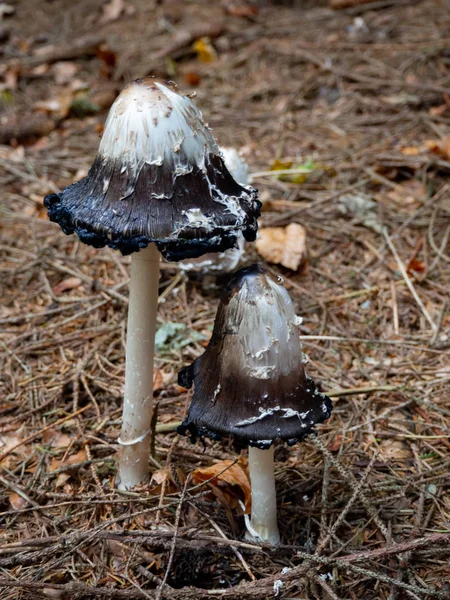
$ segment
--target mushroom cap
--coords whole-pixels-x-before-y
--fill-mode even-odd
[[[222,251],[235,246],[239,231],[250,241],[255,240],[260,206],[255,188],[243,186],[235,181],[225,166],[218,147],[200,112],[189,97],[178,94],[173,83],[164,83],[154,78],[147,78],[132,82],[121,93],[112,106],[106,122],[98,153],[86,177],[68,187],[58,194],[49,194],[44,201],[50,219],[58,223],[67,235],[76,232],[82,241],[95,247],[108,246],[129,255],[154,241],[167,260],[176,260],[200,256],[209,251]]]
[[[232,437],[237,444],[268,448],[277,439],[285,440],[291,445],[301,440],[311,432],[316,424],[328,418],[332,409],[330,398],[318,391],[312,380],[306,376],[298,326],[301,321],[295,314],[292,302],[285,288],[265,269],[257,265],[238,270],[231,279],[221,298],[210,342],[204,353],[189,366],[179,372],[179,384],[189,389],[194,383],[194,394],[187,418],[177,431],[189,434],[193,437],[207,435],[213,438]]]
[[[179,263],[181,270],[199,273],[205,275],[212,274],[220,276],[231,273],[236,269],[244,254],[245,242],[244,236],[239,231],[236,241],[235,247],[219,253],[208,253],[203,255],[199,258],[184,260]],[[233,177],[240,185],[244,186],[248,185],[250,180],[248,164],[235,148],[229,147],[220,147],[220,149],[225,166]]]

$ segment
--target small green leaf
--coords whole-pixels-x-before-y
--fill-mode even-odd
[[[181,323],[167,322],[158,329],[155,336],[155,346],[157,351],[161,353],[167,353],[172,351],[176,351],[195,342],[202,341],[206,339],[205,335],[195,330],[189,331],[186,330],[186,325]]]

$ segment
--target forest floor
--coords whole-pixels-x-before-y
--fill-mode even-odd
[[[450,254],[450,1],[383,0],[335,11],[324,1],[271,3],[129,0],[30,1],[2,5],[0,21],[0,144],[0,384],[0,598],[226,599],[414,599],[450,598]],[[176,434],[170,424],[183,418],[191,395],[177,385],[177,371],[201,354],[210,334],[219,299],[198,282],[189,280],[175,264],[163,264],[158,319],[163,334],[156,361],[155,380],[158,420],[151,482],[125,494],[114,489],[124,374],[124,345],[130,257],[86,246],[48,221],[42,198],[84,176],[93,160],[109,105],[127,81],[150,74],[173,78],[182,90],[198,93],[196,99],[220,144],[242,149],[264,203],[260,226],[304,225],[309,260],[297,273],[273,264],[270,269],[282,276],[301,317],[308,372],[333,397],[334,411],[315,437],[293,447],[276,446],[276,470],[281,546],[271,547],[245,541],[245,522],[239,502],[249,494],[244,451],[239,461],[231,443],[206,441],[206,449]],[[225,460],[232,460],[233,474],[200,484],[205,466],[223,474]],[[266,174],[272,169],[304,166],[310,173]],[[250,244],[244,261],[262,261]]]

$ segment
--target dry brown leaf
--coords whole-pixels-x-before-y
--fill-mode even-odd
[[[250,481],[248,471],[248,463],[246,459],[240,457],[236,463],[232,460],[227,460],[221,461],[209,467],[199,468],[192,473],[193,483],[198,484],[214,478],[211,482],[222,490],[225,490],[229,496],[233,496],[233,488],[237,487],[242,492],[244,499],[245,511],[248,515],[251,509],[251,492]]]
[[[151,480],[150,484],[160,485],[162,484],[169,479],[171,479],[171,475],[169,470],[164,468],[154,471],[152,474]]]
[[[104,3],[103,10],[103,14],[100,21],[103,24],[111,22],[117,20],[125,9],[125,4],[124,0],[111,0],[105,4]]]
[[[179,487],[170,469],[163,468],[153,472],[151,478],[150,485],[153,486],[151,492],[154,493],[160,493],[162,489],[163,485],[165,485],[165,493],[173,493],[177,491]],[[181,468],[177,468],[176,473],[178,480],[183,484],[185,480],[185,474]]]
[[[79,69],[79,65],[74,62],[64,61],[53,64],[52,71],[55,77],[55,82],[59,85],[63,85],[71,82],[75,76]]]
[[[414,146],[408,146],[406,147],[401,147],[400,150],[401,153],[408,156],[416,156],[420,154],[422,150],[418,147]]]
[[[14,492],[10,494],[9,498],[9,502],[11,506],[14,510],[19,510],[24,508],[28,506],[28,502],[21,496],[15,492]]]
[[[393,463],[391,462],[397,461],[401,462],[411,457],[411,453],[408,446],[405,442],[396,440],[386,439],[381,441],[379,445],[379,456],[383,461]]]
[[[224,8],[227,13],[234,17],[249,18],[255,17],[258,13],[258,7],[244,3],[240,2],[226,1]]]
[[[13,448],[22,442],[25,437],[26,437],[22,426],[18,431],[0,434],[0,455],[7,453]],[[0,463],[4,466],[8,466],[15,461],[17,456],[23,458],[32,453],[32,449],[24,444],[25,445],[18,446],[5,460]]]
[[[0,146],[0,159],[5,159],[12,162],[17,163],[23,163],[25,158],[25,147],[20,145],[14,148],[6,146]]]
[[[337,435],[332,439],[328,445],[328,450],[331,452],[336,452],[341,448],[343,441],[343,436],[339,434],[335,434]]]
[[[271,227],[260,229],[258,233],[258,237],[256,241],[256,248],[258,252],[268,263],[279,264],[296,272],[301,264],[305,262],[307,256],[306,239],[306,231],[304,227],[296,223],[292,223],[285,228],[277,227],[271,228]]]
[[[423,273],[425,272],[427,268],[424,262],[423,262],[416,258],[412,258],[409,262],[407,266],[407,273],[410,275],[414,275],[414,273]]]
[[[450,160],[450,135],[449,135],[439,140],[429,140],[425,142],[425,147],[430,151],[435,154],[442,156],[445,160]]]
[[[171,476],[170,470],[164,468],[154,471],[152,474],[150,484],[152,487],[151,494],[160,494],[162,490],[163,486],[165,486],[165,492],[170,493],[177,490],[171,489],[173,486],[172,474]]]
[[[72,474],[65,472],[61,472],[57,477],[55,483],[55,488],[59,488],[65,485],[70,478]]]
[[[153,390],[155,391],[163,388],[164,384],[164,380],[162,371],[158,369],[154,369],[153,380]]]
[[[65,119],[69,114],[75,92],[69,87],[60,88],[51,90],[53,97],[47,100],[37,102],[33,105],[35,109],[39,110],[58,119]]]
[[[69,277],[59,283],[53,287],[53,292],[57,295],[70,290],[75,289],[80,286],[82,282],[79,278],[75,277]]]
[[[188,71],[190,72],[186,72],[183,76],[183,80],[189,85],[194,87],[198,86],[201,82],[201,76],[197,73],[193,71]]]
[[[48,445],[52,447],[57,447],[61,448],[68,447],[72,442],[74,438],[70,437],[69,435],[65,434],[60,431],[53,429],[49,429],[42,434],[41,440],[44,445]]]
[[[416,179],[411,179],[396,185],[395,189],[388,191],[386,195],[390,200],[398,204],[405,205],[411,205],[416,204],[421,201],[425,200],[427,192],[426,188],[423,183]]]
[[[80,451],[61,460],[55,458],[51,461],[50,466],[50,471],[54,471],[58,469],[63,466],[75,464],[87,460],[87,455],[85,450],[81,449]]]
[[[443,105],[435,106],[431,107],[428,112],[432,116],[442,116],[449,108],[450,107],[446,104],[441,104]]]

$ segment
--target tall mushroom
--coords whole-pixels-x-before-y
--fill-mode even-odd
[[[223,294],[218,310],[211,339],[204,353],[191,365],[179,372],[179,384],[189,389],[194,383],[194,394],[187,418],[177,430],[181,433],[189,433],[194,440],[197,436],[209,436],[217,440],[223,436],[232,437],[238,445],[249,446],[249,464],[252,493],[251,528],[261,540],[274,544],[280,542],[277,523],[273,444],[278,439],[292,445],[306,437],[317,424],[328,418],[332,408],[329,398],[317,390],[314,383],[305,373],[303,365],[304,358],[299,337],[299,319],[295,314],[292,302],[285,288],[262,267],[255,265],[240,270],[233,276]]]
[[[106,246],[132,255],[126,355],[125,390],[122,431],[119,439],[122,449],[119,464],[118,484],[121,489],[128,489],[148,478],[149,437],[152,412],[154,341],[159,273],[159,251],[167,259],[173,261],[200,256],[207,252],[220,252],[235,246],[240,231],[250,241],[255,239],[260,206],[255,189],[237,184],[225,167],[217,145],[199,111],[189,97],[178,93],[174,84],[162,82],[154,78],[145,78],[129,84],[116,99],[108,116],[98,153],[87,176],[57,194],[50,194],[44,199],[50,219],[58,223],[66,234],[77,233],[81,241],[97,248]]]

